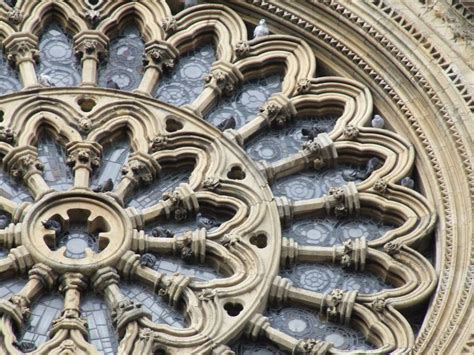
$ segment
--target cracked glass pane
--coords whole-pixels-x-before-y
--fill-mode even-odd
[[[207,45],[189,52],[182,56],[171,74],[166,75],[160,80],[154,97],[159,100],[176,106],[180,106],[192,103],[200,94],[204,87],[204,78],[210,71],[212,63],[216,60],[215,51],[212,45]]]
[[[205,119],[216,126],[224,120],[234,117],[236,123],[236,128],[239,128],[257,116],[260,108],[268,99],[274,93],[281,91],[282,76],[278,75],[271,75],[271,76],[250,80],[242,85],[232,96],[226,98],[222,98]]]
[[[25,331],[22,335],[20,341],[27,342],[33,342],[38,347],[49,339],[49,333],[52,321],[60,316],[63,309],[64,301],[62,297],[58,294],[49,294],[41,297],[38,302],[34,303],[31,310],[31,315],[28,319],[25,329]]]
[[[302,129],[308,129],[315,133],[329,132],[333,129],[337,119],[337,116],[316,116],[312,117],[306,117],[296,118],[285,127],[274,127],[264,130],[249,140],[245,147],[246,152],[255,160],[264,160],[268,162],[273,162],[287,157],[296,153],[300,150],[303,143],[309,139],[302,134]]]
[[[187,183],[194,168],[193,164],[172,168],[171,167],[163,168],[160,173],[158,178],[149,185],[148,186],[140,187],[137,191],[133,193],[133,197],[129,201],[127,206],[132,207],[139,209],[142,209],[153,206],[159,202],[163,193],[168,191],[172,191],[182,183]]]
[[[62,191],[69,190],[73,185],[73,174],[72,169],[67,166],[66,161],[66,149],[61,145],[52,137],[48,134],[44,133],[39,136],[37,145],[38,149],[38,158],[44,164],[43,178],[50,187]]]
[[[15,92],[20,90],[22,86],[19,78],[17,70],[14,69],[10,66],[3,53],[3,49],[0,47],[0,95],[9,94],[7,93]]]
[[[392,289],[393,286],[383,281],[382,278],[375,275],[370,272],[355,272],[343,269],[339,266],[323,264],[312,264],[302,263],[280,271],[280,276],[287,278],[293,281],[295,287],[303,288],[312,291],[322,293],[328,292],[336,288],[351,291],[357,291],[361,293],[375,293],[385,289]]]
[[[317,312],[308,308],[301,307],[283,307],[281,308],[270,308],[266,314],[272,327],[280,330],[289,335],[299,339],[314,339],[331,343],[339,350],[367,350],[376,349],[373,345],[367,342],[361,332],[343,325],[328,322],[321,320]]]
[[[28,189],[24,186],[22,182],[15,180],[1,169],[0,170],[0,195],[5,198],[17,203],[25,202],[29,202],[33,201],[31,194]]]
[[[173,327],[180,328],[185,328],[187,325],[183,314],[178,310],[172,308],[162,297],[157,295],[147,288],[143,286],[125,282],[120,283],[120,288],[124,295],[132,300],[142,304],[145,309],[151,313],[153,322],[158,323],[164,323]]]
[[[285,196],[293,200],[303,200],[317,198],[327,194],[330,188],[346,185],[347,183],[343,176],[352,174],[358,170],[356,166],[339,164],[336,168],[332,168],[328,170],[318,171],[313,170],[309,171],[304,171],[284,177],[273,183],[271,187],[273,192],[277,196]],[[360,182],[363,180],[357,179],[353,179],[354,183]]]
[[[300,219],[292,223],[293,224],[283,230],[283,237],[292,238],[301,245],[334,246],[332,245],[340,244],[349,239],[359,238],[364,237],[368,240],[376,240],[390,230],[395,228],[393,224],[384,223],[373,218],[361,216],[339,219],[330,217],[324,218],[308,218]]]
[[[81,82],[81,68],[80,63],[75,55],[72,37],[65,32],[58,24],[53,23],[47,26],[44,30],[39,40],[40,60],[39,68],[37,68],[38,78],[41,83],[47,86],[55,86],[59,87],[76,86]]]
[[[128,137],[119,137],[112,142],[104,144],[103,153],[100,168],[93,174],[92,181],[92,185],[95,189],[99,184],[104,186],[108,179],[111,179],[115,186],[121,179],[122,175],[121,171],[123,166],[127,161],[131,151],[130,143]]]
[[[99,68],[99,77],[98,81],[100,86],[114,89],[118,89],[128,91],[132,91],[138,87],[143,75],[143,66],[144,42],[136,26],[126,26],[117,37],[111,40],[109,47],[109,55],[107,61],[102,62]]]
[[[82,316],[88,321],[89,340],[96,348],[100,354],[107,355],[113,355],[117,353],[118,343],[118,338],[114,328],[112,325],[112,320],[107,305],[102,297],[88,292],[81,302],[81,310]]]

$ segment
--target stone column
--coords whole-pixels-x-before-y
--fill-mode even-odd
[[[97,69],[100,62],[107,54],[108,38],[101,32],[92,30],[88,30],[77,34],[74,38],[76,55],[77,55],[81,58],[82,70],[82,81],[81,86],[96,86],[97,82]]]
[[[39,53],[37,45],[38,41],[37,37],[33,34],[20,32],[15,32],[3,41],[7,55],[8,61],[17,67],[19,71],[21,80],[24,88],[27,89],[39,86],[38,81],[36,76],[35,65],[39,58]]]
[[[89,188],[90,177],[94,169],[96,169],[100,164],[100,159],[102,151],[102,147],[96,142],[69,142],[66,147],[68,154],[67,165],[73,168],[75,176],[74,179],[74,188]]]

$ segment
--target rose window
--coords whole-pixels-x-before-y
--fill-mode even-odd
[[[430,238],[437,219],[431,203],[420,191],[414,149],[409,140],[396,133],[387,116],[380,125],[370,90],[358,81],[338,76],[318,76],[318,60],[309,44],[293,35],[251,34],[255,26],[224,5],[206,4],[171,10],[163,1],[77,1],[65,2],[21,2],[9,8],[11,21],[3,23],[4,48],[0,63],[1,157],[1,219],[0,348],[2,353],[105,354],[191,353],[222,354],[272,353],[317,354],[353,351],[384,353],[411,348],[436,282]]]

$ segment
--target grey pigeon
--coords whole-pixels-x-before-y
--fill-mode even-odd
[[[372,127],[376,128],[380,128],[380,129],[384,128],[385,122],[383,118],[379,115],[376,114],[372,120],[371,123]]]
[[[114,188],[114,184],[111,178],[108,178],[103,184],[99,184],[96,188],[93,189],[93,192],[103,193],[104,192],[109,192],[113,190]]]
[[[344,172],[343,175],[343,179],[347,181],[362,180],[366,179],[371,173],[377,169],[382,165],[382,161],[379,158],[375,157],[368,160],[366,168],[364,171],[358,170],[352,171],[349,173]]]
[[[60,222],[52,218],[51,218],[46,221],[43,221],[42,223],[43,227],[49,230],[53,230],[55,232],[55,236],[58,237],[62,232],[62,226]]]
[[[156,256],[150,253],[145,253],[147,254],[143,254],[140,258],[140,266],[144,267],[148,267],[152,268],[155,264],[157,260]]]
[[[153,237],[162,238],[172,238],[174,237],[174,233],[170,230],[165,228],[158,227],[156,227],[152,229],[151,234]]]
[[[269,34],[269,30],[265,19],[261,19],[256,27],[254,31],[254,38],[265,36]]]
[[[206,217],[201,214],[203,213],[197,213],[196,218],[196,222],[198,227],[200,228],[204,228],[208,230],[212,228],[216,227],[220,225],[216,220],[215,218],[210,217]]]
[[[308,140],[312,140],[319,134],[323,132],[323,130],[318,127],[319,126],[314,125],[310,128],[302,128],[301,132],[304,137]]]
[[[51,77],[45,74],[40,74],[38,78],[38,82],[43,86],[48,87],[55,87],[55,85]]]
[[[108,79],[106,83],[106,87],[112,89],[120,89],[120,86],[112,79]]]
[[[228,129],[235,129],[236,125],[236,121],[234,117],[232,116],[222,121],[216,126],[220,131],[224,131]]]
[[[0,229],[4,229],[9,225],[10,221],[10,219],[8,215],[4,214],[0,214]]]
[[[408,188],[413,189],[415,184],[413,179],[407,176],[408,177],[404,177],[400,182],[401,185]]]

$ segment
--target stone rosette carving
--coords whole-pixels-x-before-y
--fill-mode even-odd
[[[359,131],[358,128],[353,125],[349,124],[344,129],[343,133],[344,137],[348,138],[349,139],[355,139],[359,135]]]
[[[311,88],[311,81],[308,79],[302,79],[298,81],[296,87],[296,94],[298,95],[308,93]]]
[[[234,46],[234,51],[237,57],[238,58],[242,58],[246,56],[248,54],[250,50],[250,46],[248,42],[246,41],[238,41]]]
[[[173,33],[177,30],[177,22],[175,17],[168,17],[164,18],[161,24],[161,26],[165,33],[169,35]]]
[[[0,127],[0,141],[12,145],[15,143],[16,139],[16,133],[13,129],[6,127]]]
[[[221,188],[221,182],[220,178],[216,177],[208,177],[203,181],[203,185],[202,185],[204,190],[213,191],[217,190],[220,186]]]
[[[15,25],[16,25],[20,24],[23,20],[23,14],[20,9],[16,8],[12,8],[12,9],[8,11],[7,15],[8,19],[9,22]]]
[[[374,185],[374,190],[378,192],[379,193],[384,194],[386,191],[388,187],[388,184],[386,180],[382,178],[381,178],[377,180]]]
[[[164,135],[156,135],[151,141],[149,145],[149,151],[152,153],[156,152],[166,147],[168,143],[168,137]]]
[[[146,184],[152,183],[153,179],[153,174],[148,166],[143,162],[135,160],[131,160],[121,169],[122,175],[129,176],[133,176],[137,180]]]

